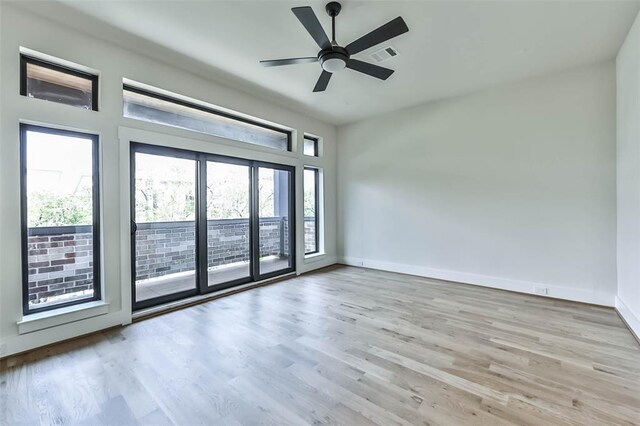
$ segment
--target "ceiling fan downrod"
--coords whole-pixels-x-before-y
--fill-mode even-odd
[[[341,3],[333,1],[327,4],[325,8],[327,13],[332,19],[332,36],[331,45],[337,45],[335,34],[335,19],[341,11]]]

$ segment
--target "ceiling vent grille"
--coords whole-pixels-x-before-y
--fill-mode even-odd
[[[370,56],[375,62],[379,63],[384,62],[398,55],[398,51],[392,46],[389,46],[372,53]]]

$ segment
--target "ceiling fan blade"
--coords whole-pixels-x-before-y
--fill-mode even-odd
[[[385,80],[394,73],[394,70],[389,69],[365,62],[354,59],[349,59],[346,64],[346,67],[351,69],[380,79]]]
[[[323,70],[313,90],[313,92],[318,92],[325,91],[332,75],[333,74]]]
[[[409,31],[408,27],[401,17],[398,17],[374,30],[351,43],[344,48],[350,53],[348,54],[353,55],[404,33]]]
[[[287,65],[297,64],[318,62],[318,58],[314,56],[315,57],[305,57],[293,58],[270,60],[263,60],[259,62],[264,66],[269,67]]]
[[[312,8],[308,6],[304,7],[298,7],[292,8],[292,11],[303,25],[316,42],[321,49],[328,49],[331,47],[331,43]]]

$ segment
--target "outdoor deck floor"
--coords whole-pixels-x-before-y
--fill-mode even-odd
[[[188,275],[182,274],[175,274],[156,279],[140,281],[136,283],[136,300],[141,301],[169,294],[175,293],[192,289],[196,287],[196,279],[194,273]],[[221,269],[209,271],[209,285],[213,285],[232,281],[246,277],[250,275],[249,262]],[[289,258],[269,258],[260,262],[261,268],[261,273],[264,274],[288,268]]]

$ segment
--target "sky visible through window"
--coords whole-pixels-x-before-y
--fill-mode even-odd
[[[49,226],[92,225],[92,140],[83,138],[28,131],[27,136],[27,178],[28,222],[30,227]]]

